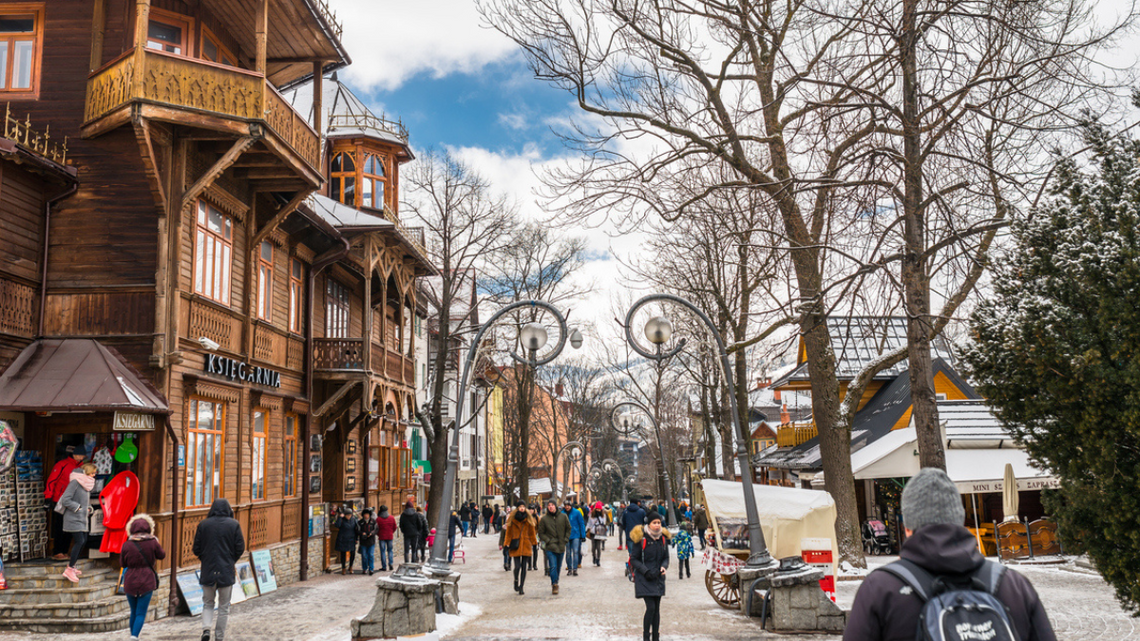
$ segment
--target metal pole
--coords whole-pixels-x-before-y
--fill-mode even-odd
[[[630,308],[625,320],[626,339],[633,350],[643,357],[657,361],[664,361],[679,353],[687,342],[682,338],[675,348],[663,354],[659,352],[655,354],[644,349],[634,340],[631,327],[635,313],[646,304],[657,301],[669,301],[680,305],[692,312],[703,322],[715,340],[721,367],[729,393],[731,414],[736,440],[736,452],[741,473],[749,538],[750,555],[744,567],[751,569],[768,570],[778,565],[778,561],[773,560],[768,551],[759,519],[744,431],[740,423],[736,391],[729,359],[723,339],[715,325],[705,313],[686,299],[670,294],[649,294],[640,299]]]
[[[560,332],[559,341],[550,355],[541,360],[536,360],[533,351],[529,353],[530,359],[523,359],[512,350],[510,355],[518,362],[535,367],[548,363],[560,354],[566,343],[568,335],[567,326],[563,317],[554,306],[543,301],[528,300],[515,302],[504,307],[497,312],[482,325],[469,348],[458,384],[458,402],[454,421],[450,424],[453,431],[444,480],[444,488],[437,514],[436,536],[431,549],[431,557],[427,565],[433,570],[442,573],[450,572],[448,553],[451,504],[454,496],[458,465],[458,457],[465,395],[473,365],[484,336],[496,321],[509,312],[526,307],[539,307],[551,313],[558,322]]]

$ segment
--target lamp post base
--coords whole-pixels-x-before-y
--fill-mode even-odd
[[[767,552],[751,555],[743,567],[739,569],[751,575],[751,579],[769,575],[775,572],[780,566],[780,561],[771,557]]]
[[[421,567],[421,571],[424,575],[440,584],[440,604],[444,613],[459,615],[459,598],[458,583],[461,577],[461,573],[453,571],[448,567],[438,567],[427,564]]]

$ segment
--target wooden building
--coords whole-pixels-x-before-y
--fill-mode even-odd
[[[303,579],[326,567],[323,503],[348,499],[394,502],[405,487],[402,429],[415,383],[411,333],[415,278],[432,270],[414,233],[401,228],[395,213],[399,163],[410,158],[405,133],[401,139],[324,135],[331,116],[321,107],[325,74],[349,63],[337,25],[319,0],[0,0],[0,22],[10,55],[0,58],[0,99],[67,147],[66,163],[31,145],[0,145],[0,255],[12,258],[0,262],[0,370],[11,394],[0,410],[19,412],[25,449],[41,452],[45,467],[66,456],[64,447],[114,448],[128,438],[138,446],[138,458],[122,466],[142,479],[138,510],[153,515],[169,555],[159,568],[163,582],[153,606],[159,616],[175,609],[177,593],[170,590],[171,569],[183,573],[198,564],[190,550],[195,530],[216,497],[231,502],[251,550],[270,550],[279,584]],[[131,400],[86,408],[74,398],[67,407],[29,392],[69,362],[60,346],[99,356],[75,364],[77,373],[96,362],[150,402],[131,412]],[[110,597],[65,618],[45,609],[37,619],[50,629],[80,631],[85,617],[108,629],[125,626],[126,612]],[[331,186],[342,199],[351,173],[354,186],[367,182],[383,195],[369,203],[350,202],[359,217],[347,225],[321,207]],[[311,108],[296,108],[288,99],[304,86]],[[0,627],[21,625],[18,617],[5,617],[0,598]],[[132,413],[149,414],[153,419],[132,422]]]

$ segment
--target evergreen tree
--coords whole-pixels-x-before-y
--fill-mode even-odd
[[[973,339],[965,355],[981,392],[990,400],[1003,424],[1023,443],[1033,460],[1060,478],[1060,491],[1046,493],[1046,507],[1057,519],[1065,545],[1087,552],[1127,610],[1140,615],[1140,237],[1140,143],[1094,123],[1085,126],[1088,163],[1070,157],[1059,161],[1049,200],[1012,228],[1013,246],[994,268],[995,297],[980,305],[972,317]]]

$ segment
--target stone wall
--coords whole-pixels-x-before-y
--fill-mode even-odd
[[[320,575],[324,572],[325,543],[325,536],[314,536],[309,538],[308,549],[308,572],[307,577],[312,578]]]
[[[772,588],[772,627],[774,632],[841,632],[845,629],[847,613],[830,600],[817,583]]]
[[[298,540],[277,545],[270,548],[271,559],[276,577],[277,585],[282,586],[300,581],[300,554],[301,544]]]

